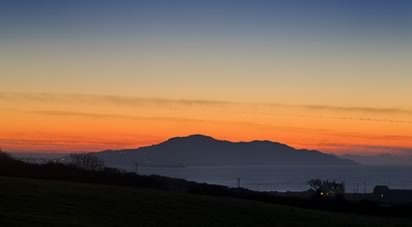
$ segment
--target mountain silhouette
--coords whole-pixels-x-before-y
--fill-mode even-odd
[[[136,149],[120,150],[115,151],[111,150],[96,153],[98,156],[103,159],[108,166],[118,167],[125,166],[131,166],[134,162],[140,165],[169,166],[212,166],[233,165],[237,166],[260,165],[356,165],[357,163],[353,161],[336,157],[334,155],[322,153],[316,150],[296,149],[284,144],[268,141],[236,142],[232,142],[215,139],[209,136],[199,135],[193,135],[185,137],[175,137],[159,144]]]

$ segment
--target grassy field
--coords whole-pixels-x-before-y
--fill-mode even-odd
[[[203,226],[318,226],[412,226],[412,220],[351,215],[311,210],[237,199],[182,194],[162,191],[150,190],[113,186],[40,180],[0,177],[0,226],[194,226],[198,227]]]

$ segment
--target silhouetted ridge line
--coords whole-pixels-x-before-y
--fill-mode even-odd
[[[115,151],[108,151],[97,153],[104,159],[106,163],[115,167],[129,166],[133,163],[156,165],[200,166],[205,165],[211,166],[228,165],[244,166],[251,165],[355,165],[357,163],[350,160],[339,158],[333,155],[314,150],[296,149],[285,144],[265,140],[261,141],[257,140],[248,142],[232,142],[224,140],[219,140],[209,136],[197,134],[184,137],[175,137],[158,144],[136,149],[132,149]]]

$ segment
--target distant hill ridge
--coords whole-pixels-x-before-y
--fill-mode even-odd
[[[236,166],[265,165],[356,165],[356,162],[349,160],[340,158],[330,154],[326,154],[316,150],[296,149],[287,145],[270,141],[233,142],[222,140],[218,140],[212,137],[197,134],[184,137],[175,137],[159,144],[134,149],[120,150],[115,151],[111,150],[96,153],[109,165],[118,167],[124,165],[130,166],[131,163],[136,162],[142,165],[170,165],[193,166],[213,166],[232,165]]]

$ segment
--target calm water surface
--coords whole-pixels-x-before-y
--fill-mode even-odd
[[[412,189],[412,166],[408,167],[372,166],[339,167],[289,166],[250,166],[246,167],[226,166],[220,167],[196,167],[174,168],[164,168],[142,167],[138,170],[139,174],[149,175],[153,174],[185,179],[198,182],[217,184],[233,187],[237,186],[237,178],[240,178],[241,186],[250,189],[264,191],[301,191],[309,188],[306,182],[310,179],[316,178],[340,181],[344,181],[347,192],[363,191],[371,192],[374,186],[380,184],[388,185],[392,188],[407,188]],[[134,171],[134,168],[125,168],[130,171]]]

